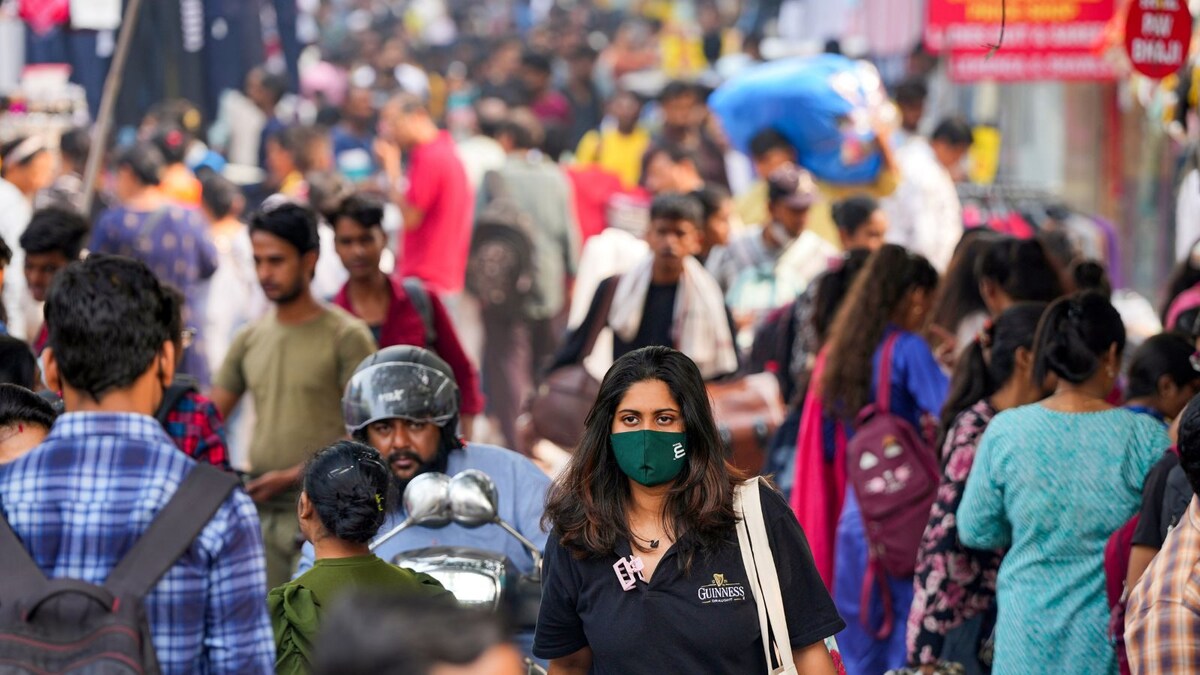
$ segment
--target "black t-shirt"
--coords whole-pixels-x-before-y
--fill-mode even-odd
[[[689,574],[683,574],[676,552],[682,540],[665,553],[649,583],[638,581],[635,589],[624,592],[612,565],[632,553],[628,542],[621,542],[615,555],[579,560],[559,545],[557,533],[552,533],[547,543],[543,569],[543,595],[533,651],[541,659],[563,658],[587,646],[592,649],[594,675],[738,674],[764,673],[765,669],[757,610],[736,540],[708,554],[696,554]],[[814,565],[808,543],[791,510],[780,495],[767,487],[761,487],[764,516],[782,590],[790,638],[794,648],[803,648],[836,634],[845,627]]]
[[[642,320],[632,342],[626,342],[614,334],[613,338],[614,348],[614,359],[619,358],[627,353],[646,346],[673,346],[672,332],[678,284],[661,285],[651,284],[647,293]]]
[[[1179,459],[1175,452],[1168,450],[1147,475],[1143,488],[1143,496],[1138,525],[1135,528],[1132,540],[1132,544],[1161,549],[1169,523],[1162,522],[1165,492],[1171,470],[1179,465]]]

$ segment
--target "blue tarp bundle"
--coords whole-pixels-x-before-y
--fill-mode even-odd
[[[797,150],[799,163],[820,179],[839,184],[873,183],[882,167],[882,160],[874,143],[875,137],[870,124],[876,108],[885,101],[881,85],[873,67],[841,56],[822,55],[783,59],[748,68],[717,89],[707,103],[719,118],[731,142],[740,150],[747,153],[750,140],[762,130],[773,128],[790,140]]]

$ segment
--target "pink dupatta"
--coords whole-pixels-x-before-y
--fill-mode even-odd
[[[841,422],[836,423],[834,460],[831,465],[825,459],[823,431],[825,412],[820,392],[820,384],[826,360],[826,353],[823,349],[816,358],[802,413],[795,462],[795,477],[790,499],[790,504],[808,540],[817,569],[828,589],[833,590],[835,543],[836,528],[843,506],[846,488],[846,469],[845,464],[846,434]]]

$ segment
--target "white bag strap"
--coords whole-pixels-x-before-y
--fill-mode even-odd
[[[773,650],[769,641],[770,627],[766,606],[762,599],[763,593],[759,583],[759,577],[751,546],[750,537],[744,514],[743,495],[747,493],[757,494],[757,480],[740,484],[734,492],[733,504],[738,520],[736,529],[739,547],[748,581],[758,614],[768,675],[774,672],[771,667]]]
[[[740,518],[738,529],[739,545],[758,609],[769,673],[797,673],[782,601],[782,592],[773,555],[771,551],[762,509],[759,484],[760,478],[754,478],[740,485],[735,493],[734,503],[735,511]],[[781,668],[771,669],[772,653],[776,655]]]

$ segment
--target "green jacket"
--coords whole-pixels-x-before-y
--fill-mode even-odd
[[[267,601],[277,647],[276,672],[285,675],[307,675],[320,625],[321,614],[343,593],[359,588],[421,595],[453,597],[435,578],[390,564],[373,554],[348,558],[316,560],[312,569],[298,578],[270,591]]]

